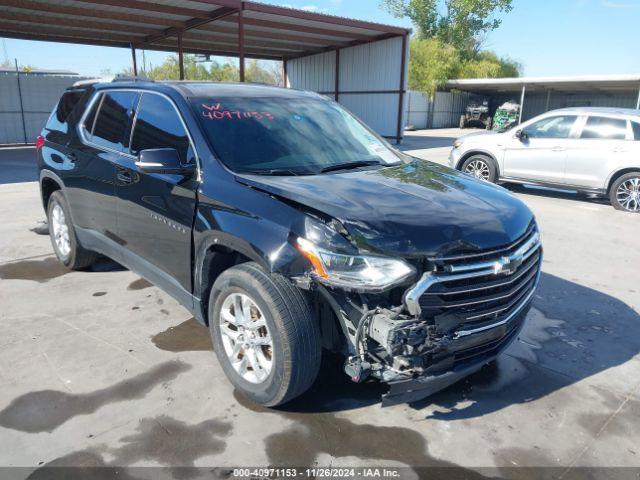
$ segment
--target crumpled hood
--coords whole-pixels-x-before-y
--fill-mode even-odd
[[[237,175],[239,181],[332,217],[340,221],[360,249],[397,256],[435,255],[464,250],[488,249],[510,243],[523,235],[534,217],[525,204],[504,189],[430,162],[419,161],[404,165],[373,170],[308,176],[281,176]]]

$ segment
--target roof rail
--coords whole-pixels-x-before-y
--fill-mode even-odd
[[[138,81],[153,82],[153,80],[145,78],[133,77],[134,76],[117,75],[111,80],[112,84],[114,82],[134,82]]]
[[[98,78],[94,78],[92,79],[87,79],[78,81],[72,84],[72,87],[78,87],[89,86],[93,84],[102,82],[103,80]]]

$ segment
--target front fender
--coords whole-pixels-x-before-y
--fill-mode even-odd
[[[293,236],[300,235],[304,226],[304,214],[261,193],[243,187],[243,203],[252,202],[257,210],[268,209],[271,219],[258,214],[263,212],[249,213],[240,206],[234,207],[201,194],[194,224],[194,295],[201,299],[207,287],[204,283],[203,269],[207,253],[213,248],[227,249],[239,253],[260,265],[265,271],[290,276],[303,276],[310,266],[292,243]],[[281,210],[287,211],[283,216]]]

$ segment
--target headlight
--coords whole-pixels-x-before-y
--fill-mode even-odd
[[[309,260],[313,267],[313,273],[320,282],[350,289],[375,290],[383,290],[414,275],[416,269],[402,260],[385,257],[362,255],[347,255],[330,252],[317,247],[311,242],[303,238],[297,238],[297,245],[300,252]]]
[[[455,140],[453,144],[453,148],[456,149],[462,146],[463,142],[460,140]]]

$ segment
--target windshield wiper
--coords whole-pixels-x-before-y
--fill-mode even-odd
[[[381,162],[374,160],[369,160],[365,161],[357,161],[338,164],[332,165],[321,169],[319,173],[325,173],[333,171],[352,169],[360,167],[375,165],[380,165]]]
[[[244,173],[250,174],[261,175],[284,176],[298,176],[307,172],[296,172],[290,169],[271,169],[269,170],[264,170],[248,171]]]

